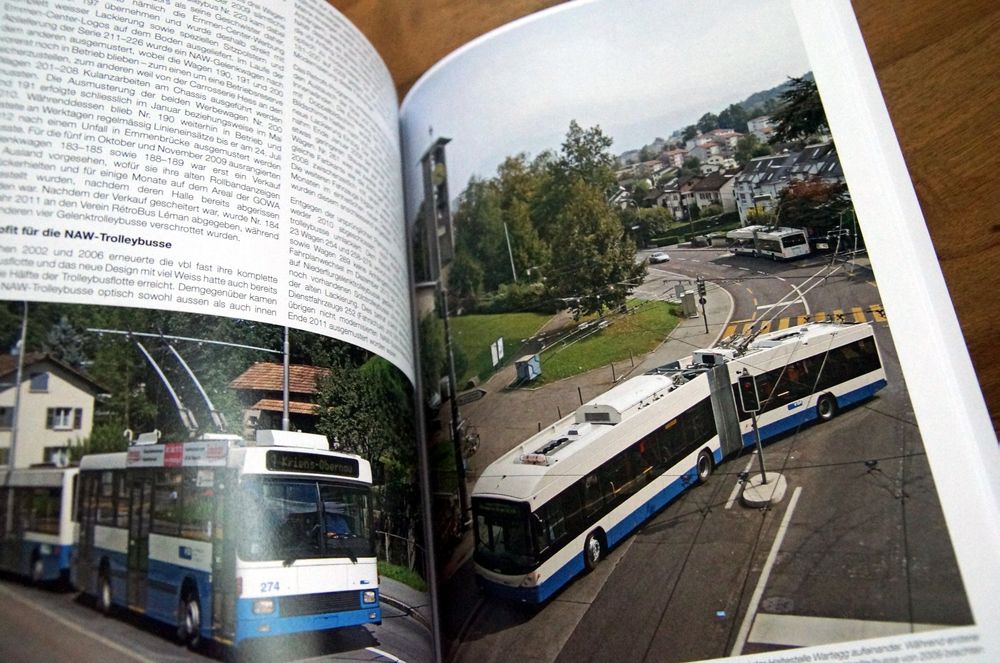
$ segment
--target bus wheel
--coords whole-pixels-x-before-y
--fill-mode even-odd
[[[697,471],[697,477],[698,483],[705,483],[712,473],[714,465],[711,454],[707,450],[702,450],[699,454],[696,465]]]
[[[37,551],[32,556],[30,575],[32,583],[37,584],[42,582],[44,575],[44,563]]]
[[[838,407],[836,400],[831,394],[824,394],[817,400],[817,415],[820,420],[825,422],[830,420],[836,415]]]
[[[113,607],[111,583],[108,575],[106,571],[102,571],[99,577],[98,586],[98,609],[105,615],[110,615]]]
[[[186,643],[191,649],[195,648],[200,644],[201,638],[200,629],[201,625],[200,606],[196,592],[189,592],[181,601],[179,607],[178,638],[182,643]]]
[[[603,556],[603,547],[602,538],[599,533],[596,531],[588,535],[585,541],[584,550],[584,561],[585,567],[588,572],[593,571]]]

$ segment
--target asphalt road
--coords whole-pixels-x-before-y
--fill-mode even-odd
[[[108,619],[92,608],[87,600],[68,590],[52,587],[35,587],[9,575],[0,575],[0,660],[9,663],[36,661],[56,662],[63,661],[138,662],[203,661],[224,659],[226,651],[211,645],[197,651],[191,651],[177,644],[172,638],[172,630],[142,617],[120,611]],[[272,662],[309,660],[314,661],[399,661],[420,662],[432,660],[428,632],[423,626],[390,606],[383,604],[383,624],[277,638],[252,644],[244,653],[246,659]]]
[[[473,593],[471,562],[454,577],[444,596],[460,603],[460,619],[445,620],[455,660],[482,663],[508,660],[570,663],[578,661],[689,661],[971,624],[971,614],[887,325],[876,321],[876,333],[890,385],[875,397],[823,424],[807,426],[765,446],[767,471],[783,473],[789,485],[784,501],[768,509],[748,509],[738,503],[741,474],[759,469],[755,455],[745,455],[725,462],[707,484],[691,490],[661,512],[608,556],[594,573],[577,579],[545,606],[535,612]],[[750,277],[741,269],[749,259],[708,251],[672,253],[663,270],[705,277],[728,289],[737,303],[734,317],[759,318],[773,303],[795,297],[800,314],[878,304],[878,292],[867,269],[840,267],[832,276],[826,264],[751,262]]]

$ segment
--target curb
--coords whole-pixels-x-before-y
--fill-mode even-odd
[[[430,621],[424,615],[420,613],[418,608],[412,607],[400,600],[380,593],[380,600],[405,613],[405,615],[412,618],[419,623],[430,632],[432,628]]]

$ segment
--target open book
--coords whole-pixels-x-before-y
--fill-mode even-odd
[[[506,26],[439,62],[399,104],[382,58],[353,25],[322,0],[164,0],[128,3],[8,0],[0,11],[0,341],[1,566],[42,585],[36,589],[3,577],[6,610],[39,611],[40,629],[54,618],[95,647],[92,657],[138,652],[153,659],[177,654],[162,625],[202,655],[426,661],[683,661],[745,656],[764,661],[990,660],[1000,656],[1000,626],[991,599],[1000,592],[996,441],[968,362],[908,178],[848,3],[574,2]],[[95,635],[87,605],[142,616],[106,622]],[[48,658],[80,656],[69,641],[53,644]],[[47,636],[18,630],[21,645]]]

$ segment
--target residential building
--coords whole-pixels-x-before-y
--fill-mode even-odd
[[[736,211],[736,202],[734,190],[735,184],[735,175],[721,172],[714,172],[692,183],[690,193],[698,207],[702,210],[711,205],[719,205],[724,213]]]
[[[16,467],[26,467],[34,464],[56,462],[66,458],[70,447],[81,443],[91,435],[96,396],[107,391],[85,373],[45,353],[28,353],[24,356],[18,401],[15,385],[18,367],[18,354],[0,355],[0,464],[10,465],[9,453],[16,426]]]
[[[256,429],[281,429],[283,413],[283,364],[270,362],[257,362],[229,383],[229,388],[237,391],[243,408],[244,435],[251,437]],[[321,380],[329,374],[331,370],[308,365],[290,365],[288,382],[290,429],[315,433],[316,421],[317,397]]]
[[[801,151],[761,157],[751,160],[735,178],[735,191],[737,207],[742,225],[747,225],[748,211],[775,212],[780,199],[781,192],[793,182],[818,179],[830,183],[841,183],[845,181],[835,146],[831,141],[821,144],[808,146]]]

